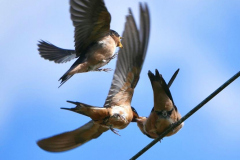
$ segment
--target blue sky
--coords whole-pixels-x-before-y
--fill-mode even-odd
[[[76,75],[60,88],[58,80],[73,63],[57,64],[44,60],[38,55],[37,46],[37,41],[43,39],[63,48],[73,48],[73,27],[70,18],[68,1],[48,0],[39,1],[21,0],[12,1],[2,0],[0,7],[0,40],[1,48],[0,71],[1,75],[0,86],[0,129],[0,159],[32,159],[36,160],[67,159],[128,159],[153,140],[142,134],[134,123],[119,132],[121,136],[116,135],[109,131],[97,139],[89,142],[82,146],[67,152],[59,153],[51,153],[41,150],[36,144],[37,140],[67,131],[73,130],[89,121],[88,117],[60,109],[60,107],[74,107],[65,100],[78,101],[97,106],[103,106],[109,90],[113,73],[101,73],[93,72]],[[140,115],[148,117],[153,105],[153,99],[151,85],[147,75],[148,70],[154,71],[156,67],[167,82],[176,69],[180,68],[179,74],[172,86],[171,91],[175,102],[181,114],[184,115],[232,76],[240,70],[240,1],[236,0],[227,1],[227,0],[196,1],[184,0],[152,0],[148,3],[151,15],[151,33],[147,56],[142,71],[140,80],[136,88],[132,103]],[[238,79],[195,114],[186,121],[184,127],[175,135],[163,139],[161,143],[158,143],[138,159],[196,159],[240,159],[239,149],[240,139],[240,121],[238,117],[240,110],[239,94],[240,84],[240,79]],[[105,0],[108,9],[112,16],[111,28],[122,34],[124,25],[125,16],[128,12],[128,7],[132,7],[135,17],[139,23],[138,0]],[[113,60],[107,67],[114,68],[116,60]]]

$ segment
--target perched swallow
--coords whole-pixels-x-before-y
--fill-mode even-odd
[[[140,117],[136,118],[137,124],[140,130],[146,135],[151,138],[156,138],[171,125],[179,120],[181,117],[175,105],[170,91],[169,88],[174,80],[176,76],[178,73],[179,69],[176,71],[167,85],[161,74],[160,75],[158,71],[156,68],[155,75],[150,71],[148,73],[149,78],[151,82],[154,96],[154,106],[149,116],[150,117]],[[170,136],[176,133],[183,127],[183,123],[182,123],[173,130],[173,131],[166,135],[166,136]]]
[[[104,132],[110,129],[115,133],[118,134],[114,128],[121,129],[127,127],[129,123],[136,120],[135,118],[139,117],[135,109],[131,107],[131,101],[133,96],[134,90],[138,82],[143,63],[145,58],[148,45],[150,26],[149,10],[146,4],[144,6],[140,3],[140,29],[138,30],[133,16],[131,11],[129,8],[129,14],[126,18],[125,29],[123,34],[124,38],[123,42],[124,48],[120,49],[115,71],[109,92],[105,102],[104,107],[97,107],[78,102],[67,101],[76,105],[76,108],[61,108],[68,110],[76,112],[87,116],[91,118],[92,120],[86,124],[77,129],[76,130],[64,133],[48,138],[38,141],[37,144],[43,149],[48,151],[55,152],[65,151],[74,148],[83,144],[91,140],[100,136]]]
[[[75,74],[78,73],[93,71],[108,71],[112,69],[108,68],[100,69],[100,68],[108,63],[112,59],[116,57],[116,54],[114,54],[116,47],[122,47],[120,35],[115,31],[110,29],[111,16],[107,9],[103,0],[70,0],[70,8],[71,18],[73,22],[75,29],[75,50],[62,49],[50,43],[40,40],[38,46],[39,54],[45,59],[52,61],[56,63],[63,63],[71,60],[75,58],[79,58],[75,62],[70,68],[59,80],[61,80],[61,83],[59,87],[63,84]]]

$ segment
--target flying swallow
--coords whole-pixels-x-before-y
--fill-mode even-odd
[[[110,29],[111,16],[107,9],[103,0],[70,0],[70,7],[71,19],[75,28],[74,34],[75,44],[75,50],[63,49],[56,46],[50,43],[40,40],[38,46],[39,54],[45,59],[52,61],[56,63],[64,63],[76,58],[78,58],[75,62],[70,68],[59,80],[61,83],[59,87],[63,84],[75,74],[78,73],[93,71],[107,71],[112,70],[109,68],[99,69],[103,66],[110,62],[110,60],[116,57],[116,54],[114,54],[116,47],[123,47],[120,41],[122,37],[115,31]]]
[[[176,76],[178,73],[179,69],[176,71],[167,85],[161,74],[160,75],[158,71],[156,68],[155,75],[150,71],[148,73],[149,78],[151,82],[152,87],[154,96],[154,106],[149,116],[150,117],[140,117],[136,118],[137,124],[139,128],[142,132],[144,134],[151,138],[156,138],[171,125],[179,120],[181,117],[176,106],[175,105],[170,91],[169,88],[174,80]],[[182,123],[173,130],[173,131],[166,135],[166,136],[170,136],[176,133],[183,127],[183,123]]]
[[[148,45],[149,36],[150,30],[150,22],[149,11],[147,5],[140,4],[140,28],[138,31],[134,18],[130,9],[129,8],[129,13],[126,17],[125,29],[123,33],[124,38],[123,42],[124,48],[120,49],[113,78],[109,92],[103,107],[97,107],[78,102],[67,101],[76,105],[76,108],[61,108],[68,110],[76,112],[89,117],[93,120],[73,131],[67,132],[48,138],[38,141],[37,144],[43,149],[47,151],[55,152],[59,152],[68,150],[74,148],[83,144],[93,139],[98,137],[109,129],[115,133],[118,134],[116,129],[122,129],[128,126],[129,123],[136,120],[137,117],[139,117],[137,113],[133,107],[131,107],[131,101],[133,96],[134,90],[138,82],[143,63],[145,58]]]

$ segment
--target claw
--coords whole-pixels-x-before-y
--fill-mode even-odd
[[[124,121],[125,121],[125,118],[121,115],[119,115],[120,119]]]
[[[163,139],[160,139],[159,142],[160,144]]]
[[[118,53],[117,52],[109,59],[113,59],[117,57]]]
[[[113,70],[110,68],[104,68],[102,69],[97,69],[97,71],[103,71],[108,72]]]
[[[119,131],[112,128],[112,126],[110,126],[110,130],[114,133],[120,136],[121,135],[116,132],[120,132]]]
[[[171,127],[176,123],[171,123],[170,127]],[[172,128],[172,132],[175,132],[174,128],[173,130]]]
[[[107,64],[113,59],[117,57],[118,53],[116,52],[113,56],[108,59],[107,60]]]
[[[122,121],[126,121],[125,117],[119,114],[115,114],[111,117],[118,118],[119,117]]]

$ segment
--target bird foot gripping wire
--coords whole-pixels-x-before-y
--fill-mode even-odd
[[[159,143],[161,143],[163,139],[161,139],[160,138]]]
[[[176,123],[175,121],[175,123],[171,123],[170,128],[174,126]],[[175,132],[175,128],[174,129],[173,127],[172,132]]]

